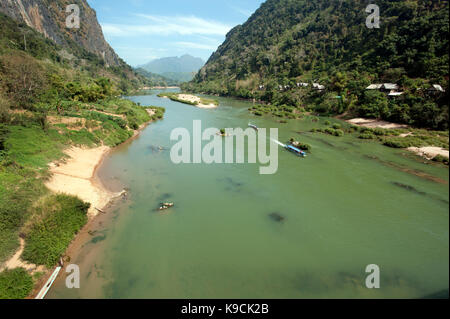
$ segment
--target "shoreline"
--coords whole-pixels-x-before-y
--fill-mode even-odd
[[[433,160],[436,156],[440,156],[444,157],[448,159],[449,157],[449,150],[444,149],[444,148],[432,146],[427,146],[423,147],[410,147],[406,149],[409,151],[415,153],[415,154],[424,158],[427,160]]]
[[[59,181],[74,179],[83,180],[82,184],[88,185],[88,189],[100,194],[100,201],[94,204],[87,200],[91,205],[87,214],[88,220],[87,222],[74,237],[69,245],[67,246],[63,256],[69,263],[79,251],[80,244],[89,234],[89,229],[95,227],[96,221],[102,218],[107,218],[110,212],[110,208],[114,206],[118,199],[126,195],[126,191],[116,192],[112,192],[107,188],[98,175],[99,170],[107,156],[115,149],[119,146],[129,143],[139,136],[142,131],[154,121],[150,120],[139,127],[132,136],[121,144],[114,147],[103,146],[91,148],[70,147],[64,152],[77,151],[72,155],[76,156],[75,163],[83,157],[79,154],[85,155],[90,151],[94,153],[96,161],[90,161],[90,167],[87,169],[91,171],[89,178],[72,176],[63,172],[70,164],[64,163],[65,167],[57,166],[61,172],[51,175],[53,176],[44,184],[52,193],[64,193],[76,196],[85,201],[80,195],[85,194],[85,192],[78,193],[63,183],[58,190],[52,189],[56,184],[50,184],[56,175],[62,176]],[[34,299],[47,281],[56,266],[48,269],[42,266],[36,266],[36,268],[45,273],[35,284],[31,293],[26,299]],[[22,250],[22,246],[13,256],[20,263],[25,263],[19,258]],[[150,117],[153,111],[148,110]],[[49,166],[56,165],[53,161]],[[66,161],[74,160],[72,157]],[[55,281],[56,282],[60,276],[58,276]],[[52,187],[48,187],[48,183]]]
[[[211,109],[216,108],[220,105],[217,105],[213,103],[209,104],[205,104],[201,103],[201,98],[191,94],[185,94],[181,93],[177,95],[178,99],[179,99],[182,101],[188,102],[188,103],[193,105],[199,108],[207,109]]]
[[[405,129],[409,128],[409,126],[405,124],[403,124],[393,123],[381,120],[374,119],[358,118],[351,118],[353,119],[345,120],[345,122],[346,122],[357,126],[371,128],[395,129]]]

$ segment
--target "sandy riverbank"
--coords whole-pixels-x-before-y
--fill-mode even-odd
[[[418,155],[430,160],[439,155],[444,157],[449,158],[449,150],[444,149],[440,147],[429,146],[427,147],[419,147],[421,148],[416,147],[412,147],[408,148],[408,150],[417,154]]]
[[[0,272],[1,272],[7,269],[23,268],[32,273],[45,271],[45,266],[38,266],[34,264],[28,263],[20,259],[25,247],[25,243],[24,239],[20,238],[19,237],[20,243],[20,247],[12,257],[4,263],[2,267],[0,267]]]
[[[403,128],[408,128],[408,125],[388,122],[374,119],[354,118],[355,119],[346,120],[348,123],[359,126],[371,128],[396,129]]]
[[[56,193],[63,193],[76,196],[82,200],[91,204],[88,214],[90,219],[98,214],[99,210],[103,210],[112,199],[121,195],[121,193],[113,193],[109,191],[102,185],[100,181],[95,178],[95,173],[97,166],[101,163],[103,158],[111,149],[105,145],[100,147],[88,149],[89,148],[72,147],[65,152],[69,159],[49,164],[52,175],[50,180],[45,183],[46,187]]]
[[[219,106],[213,103],[209,104],[202,104],[201,102],[201,98],[194,95],[186,94],[178,94],[178,98],[181,100],[186,101],[192,103],[198,103],[194,106],[196,106],[200,108],[204,108],[209,109],[218,107]]]
[[[45,184],[48,189],[56,193],[63,193],[76,196],[82,200],[91,204],[88,214],[90,221],[99,213],[98,209],[103,210],[113,199],[122,195],[122,193],[114,193],[107,190],[95,176],[96,169],[100,165],[105,155],[111,150],[107,145],[95,148],[87,149],[89,148],[72,147],[65,151],[68,158],[49,164],[50,170],[52,176]],[[20,246],[13,256],[2,265],[0,272],[6,269],[12,269],[21,267],[33,273],[37,271],[44,271],[45,267],[24,262],[21,258],[25,245],[25,241],[20,237]]]

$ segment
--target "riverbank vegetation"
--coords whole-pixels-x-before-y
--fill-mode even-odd
[[[378,142],[388,147],[395,148],[425,147],[430,145],[448,150],[449,148],[449,131],[438,131],[415,128],[400,128],[392,129],[364,127],[355,125],[335,119],[322,121],[313,116],[307,116],[306,120],[311,119],[312,122],[317,123],[316,127],[310,129],[309,133],[319,133],[326,134],[337,137],[350,136],[364,140]],[[432,159],[436,162],[440,162],[448,165],[448,159],[442,156],[437,156]]]
[[[166,92],[164,92],[157,95],[159,97],[168,98],[173,101],[182,103],[195,106],[204,105],[214,105],[218,106],[220,102],[214,99],[210,99],[202,97],[198,97],[194,96],[194,98],[198,98],[198,100],[191,100],[180,98],[180,95],[182,95],[185,93]]]
[[[237,97],[261,101],[271,106],[253,110],[257,116],[269,110],[278,116],[284,116],[286,106],[327,116],[341,114],[348,114],[358,117],[378,118],[397,123],[403,123],[417,127],[438,130],[448,130],[448,75],[449,65],[448,52],[449,48],[448,35],[449,31],[448,2],[404,1],[376,1],[382,13],[383,21],[378,29],[370,29],[365,26],[367,4],[360,1],[323,1],[267,0],[247,22],[232,29],[224,42],[190,83],[182,85],[183,90]],[[389,96],[390,91],[366,90],[369,85],[379,83],[395,83],[403,95]],[[445,92],[434,89],[433,84],[441,85]]]
[[[33,278],[25,269],[21,268],[16,268],[11,270],[6,270],[0,273],[0,299],[22,299],[27,297],[31,292],[33,288]]]
[[[89,205],[76,198],[63,195],[51,195],[43,183],[50,176],[48,164],[64,157],[64,149],[73,146],[91,147],[105,145],[113,147],[122,143],[134,135],[136,131],[146,123],[162,119],[164,108],[150,106],[146,107],[116,97],[148,83],[127,66],[117,67],[106,67],[102,59],[75,45],[70,53],[35,31],[0,14],[0,108],[0,266],[14,254],[19,246],[19,236],[26,240],[22,259],[34,264],[50,268],[55,264],[75,235],[87,221],[86,212]],[[22,269],[0,272],[0,298],[24,298],[30,291],[30,274]],[[27,42],[25,47],[23,40],[25,33]],[[18,288],[12,290],[11,283]]]
[[[40,201],[32,210],[31,217],[25,226],[21,235],[26,239],[26,243],[24,251],[22,255],[22,259],[33,264],[44,265],[50,268],[57,263],[74,237],[78,232],[87,222],[87,214],[90,204],[86,203],[75,197],[64,195],[52,195]]]

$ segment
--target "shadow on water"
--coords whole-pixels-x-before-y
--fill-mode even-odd
[[[364,157],[368,159],[373,160],[388,167],[390,167],[398,170],[415,176],[424,179],[437,183],[442,184],[447,184],[447,181],[435,176],[431,175],[419,170],[415,169],[408,168],[396,163],[390,161],[386,161],[381,159],[376,156],[370,155],[364,155]]]
[[[370,292],[374,292],[378,289],[373,290],[366,288],[366,281],[367,275],[365,272],[359,273],[354,273],[346,271],[340,271],[330,275],[318,275],[313,271],[307,271],[295,274],[291,281],[295,290],[302,292],[312,292],[313,294],[330,296],[330,294],[340,295],[343,293],[353,292],[353,294],[361,295],[366,294],[367,297],[372,296]],[[384,273],[379,284],[385,289],[391,289],[399,294],[403,293],[408,293],[409,298],[411,293],[419,295],[423,288],[417,281],[398,271],[394,271],[390,273]],[[448,289],[429,296],[433,298],[445,297],[448,298]]]
[[[449,291],[448,289],[444,289],[444,290],[421,297],[420,299],[449,299]]]
[[[332,143],[325,140],[324,139],[313,136],[311,135],[313,134],[308,134],[307,137],[320,142],[332,148],[336,148],[336,145],[332,144]],[[297,133],[299,133],[298,131]]]
[[[426,192],[420,191],[415,188],[415,187],[401,183],[397,182],[391,182],[392,184],[396,186],[404,189],[411,192],[421,195],[425,196],[428,195]]]
[[[149,145],[147,148],[148,151],[153,154],[156,153],[161,153],[169,150],[168,149],[168,148],[158,145]]]
[[[272,220],[279,223],[283,222],[285,219],[286,218],[277,212],[272,212],[274,213],[270,213],[269,216],[271,219]]]
[[[174,196],[172,195],[174,194],[169,193],[165,193],[161,195],[157,198],[158,203],[159,202],[165,202]]]
[[[353,142],[347,141],[344,142],[344,143],[351,146],[356,148],[360,148],[361,147],[360,145]]]
[[[95,244],[102,241],[106,240],[106,236],[107,238],[106,234],[102,234],[102,235],[97,236],[93,238],[92,239],[90,242],[90,243]]]
[[[226,191],[235,192],[241,192],[244,185],[242,182],[237,181],[234,179],[230,177],[225,177],[227,178],[218,178],[217,181],[222,182],[224,182],[226,186],[225,185],[225,189]]]
[[[404,189],[408,191],[422,196],[426,196],[433,199],[441,202],[445,204],[449,204],[449,202],[439,197],[419,190],[412,186],[397,182],[391,182],[392,184],[396,186]]]

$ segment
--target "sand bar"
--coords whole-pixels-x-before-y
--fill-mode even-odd
[[[412,147],[408,148],[408,150],[413,152],[420,156],[421,156],[429,160],[430,160],[439,155],[443,156],[444,157],[449,158],[449,150],[439,147],[430,146],[426,147],[422,147],[420,148],[416,147]]]
[[[356,118],[345,121],[347,122],[354,125],[371,128],[395,129],[404,128],[408,128],[408,125],[402,124],[393,123],[380,120],[372,119]]]
[[[181,100],[186,101],[192,103],[199,103],[195,105],[200,108],[205,108],[209,109],[218,107],[219,106],[213,103],[209,104],[202,104],[201,102],[201,98],[194,95],[186,94],[178,94],[178,98]]]

